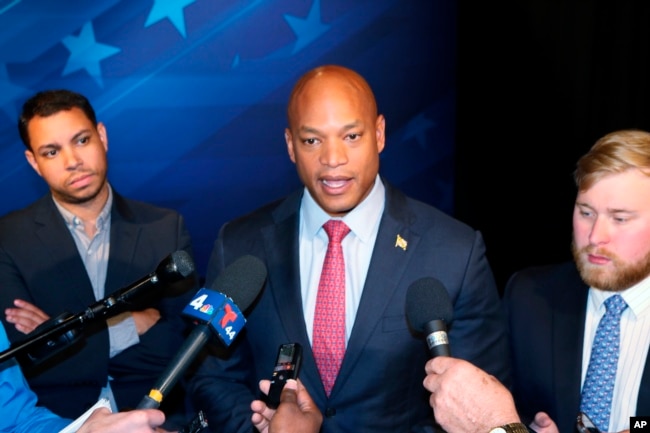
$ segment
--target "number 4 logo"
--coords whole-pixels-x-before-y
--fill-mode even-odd
[[[208,297],[207,293],[202,295],[192,300],[192,301],[188,304],[194,308],[194,310],[199,310],[204,304],[204,303]]]

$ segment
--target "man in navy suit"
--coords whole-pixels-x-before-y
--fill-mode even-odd
[[[191,253],[190,238],[182,217],[176,212],[125,198],[112,189],[107,180],[107,161],[108,139],[105,126],[96,120],[94,109],[84,96],[67,90],[53,90],[38,93],[25,102],[19,123],[19,132],[26,147],[25,155],[30,165],[48,184],[50,192],[26,208],[12,212],[0,219],[0,307],[9,339],[16,343],[43,322],[64,312],[79,313],[97,301],[153,272],[163,259],[179,249]],[[184,322],[179,313],[192,296],[193,278],[173,284],[166,296],[147,297],[133,305],[133,310],[108,319],[90,323],[86,328],[81,342],[35,366],[24,366],[31,387],[39,397],[39,402],[63,417],[76,418],[97,401],[101,394],[115,400],[115,410],[133,407],[146,395],[184,340]],[[175,393],[163,406],[168,414],[184,411],[183,395]]]
[[[264,432],[274,412],[259,399],[258,380],[270,379],[279,345],[295,341],[303,346],[303,361],[299,377],[324,416],[322,432],[387,433],[430,431],[434,421],[423,384],[423,366],[429,357],[424,338],[409,329],[405,312],[406,289],[419,278],[435,277],[445,285],[454,308],[449,333],[452,354],[472,362],[503,380],[510,379],[505,323],[500,313],[499,298],[481,235],[473,229],[430,206],[407,197],[379,176],[379,155],[385,146],[385,118],[378,113],[374,95],[366,81],[353,70],[329,64],[306,73],[294,86],[288,106],[289,127],[284,132],[288,153],[305,187],[287,197],[222,226],[208,266],[207,283],[213,281],[222,269],[244,254],[252,254],[264,260],[269,272],[264,290],[247,315],[247,326],[230,353],[216,353],[206,358],[191,381],[194,403],[206,411],[212,429],[230,433],[250,432],[254,426]],[[342,242],[345,265],[345,354],[330,395],[324,389],[312,348],[312,327],[315,315],[318,283],[328,240],[321,225],[331,219],[342,220],[351,230]],[[251,418],[251,403],[256,410]]]
[[[581,396],[598,322],[605,312],[605,300],[616,294],[621,295],[627,304],[620,321],[620,350],[608,426],[597,426],[603,431],[615,432],[630,429],[629,416],[650,416],[650,363],[648,353],[650,336],[650,133],[637,130],[621,130],[604,136],[578,161],[575,178],[578,191],[573,214],[573,262],[524,270],[513,275],[506,288],[504,302],[508,313],[513,365],[514,397],[522,416],[529,421],[538,411],[547,412],[557,424],[560,432],[574,431],[581,404]]]

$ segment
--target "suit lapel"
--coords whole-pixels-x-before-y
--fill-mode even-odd
[[[269,279],[273,288],[274,302],[277,310],[283,312],[280,317],[282,325],[291,341],[303,342],[307,346],[304,351],[301,379],[309,389],[320,390],[318,396],[312,395],[315,399],[325,401],[324,391],[309,343],[304,322],[297,318],[303,318],[300,282],[298,237],[299,233],[299,210],[301,194],[295,194],[282,203],[273,213],[274,224],[262,230],[266,256],[269,263]],[[412,253],[417,247],[420,237],[411,232],[408,222],[413,218],[407,207],[405,196],[385,182],[386,191],[386,202],[366,280],[356,317],[379,317],[387,306],[395,290],[399,289],[401,281]],[[356,320],[353,327],[345,356],[331,397],[335,397],[337,390],[351,375],[364,346],[380,324],[379,320]],[[398,235],[409,243],[407,249],[397,242]],[[391,268],[392,272],[385,271]]]
[[[553,310],[553,335],[554,347],[552,348],[554,368],[554,382],[557,387],[556,392],[558,417],[562,426],[562,420],[573,423],[580,406],[582,358],[585,315],[588,291],[588,287],[582,282],[576,269],[572,266],[567,274],[562,274],[561,279],[551,288],[556,306]]]
[[[34,220],[37,226],[35,232],[41,243],[43,250],[46,251],[52,263],[59,263],[61,257],[72,257],[67,267],[53,266],[51,271],[65,274],[65,280],[72,282],[78,286],[74,291],[75,295],[83,305],[89,305],[95,301],[94,293],[84,265],[78,252],[76,244],[63,218],[52,200],[51,196],[47,195],[41,199],[37,206]]]
[[[264,242],[265,255],[269,264],[268,268],[269,272],[268,278],[273,289],[274,302],[278,311],[289,313],[281,314],[280,319],[289,338],[296,339],[293,341],[303,341],[307,339],[304,322],[295,319],[302,316],[302,305],[300,283],[298,234],[300,201],[302,196],[302,190],[290,196],[285,200],[274,210],[272,215],[273,223],[261,230]]]
[[[374,318],[380,317],[386,309],[396,290],[400,290],[400,283],[411,259],[412,251],[416,251],[420,238],[410,230],[408,222],[410,218],[404,196],[392,188],[388,183],[384,182],[386,189],[386,201],[366,279],[356,316],[359,320],[355,320],[341,369],[337,378],[337,383],[344,382],[352,375],[354,366],[367,342],[376,330],[377,326],[381,326],[381,321]],[[399,237],[407,242],[408,248],[398,241]],[[334,392],[341,386],[335,385]],[[373,320],[364,320],[372,316]]]
[[[109,261],[108,263],[105,287],[112,292],[133,282],[129,281],[129,277],[133,272],[129,269],[130,264],[136,263],[135,257],[138,237],[140,231],[140,227],[134,223],[132,213],[124,199],[113,191],[113,204],[111,212]],[[105,296],[111,293],[106,292]]]
[[[280,312],[280,321],[289,341],[298,342],[303,345],[303,358],[300,376],[301,380],[308,389],[312,390],[312,397],[317,401],[325,401],[325,393],[311,349],[305,325],[302,304],[300,281],[299,258],[299,209],[302,192],[289,196],[273,213],[274,223],[262,229],[262,234],[264,241],[265,255],[269,265],[269,284],[273,288],[272,295],[276,311]]]
[[[296,320],[297,317],[302,317],[302,306],[297,249],[298,249],[297,230],[297,214],[273,226],[268,226],[262,232],[264,239],[269,272],[268,278],[273,289],[274,302],[278,311],[287,312],[280,315],[280,319],[285,330],[290,338],[299,341],[307,338],[305,330],[304,321]]]
[[[554,308],[553,327],[553,333],[555,344],[553,348],[554,360],[554,381],[557,385],[557,409],[560,419],[573,420],[579,409],[581,394],[582,357],[587,298],[589,288],[581,279],[575,267],[571,267],[568,274],[562,274],[562,280],[552,288],[554,294],[553,298],[558,306]],[[650,409],[650,354],[646,359],[645,367],[638,396],[636,414],[646,414]]]

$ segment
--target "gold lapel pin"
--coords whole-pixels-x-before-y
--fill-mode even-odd
[[[406,251],[408,242],[398,234],[396,238],[396,240],[395,247],[399,247]]]

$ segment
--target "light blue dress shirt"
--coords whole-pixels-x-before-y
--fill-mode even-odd
[[[371,259],[385,204],[385,188],[378,174],[370,194],[342,219],[351,230],[342,242],[346,279],[346,346],[351,334]],[[299,242],[301,291],[303,302],[303,311],[309,340],[312,341],[313,323],[319,280],[327,248],[328,239],[322,225],[331,218],[314,200],[306,188],[301,202],[300,217],[300,237]]]

